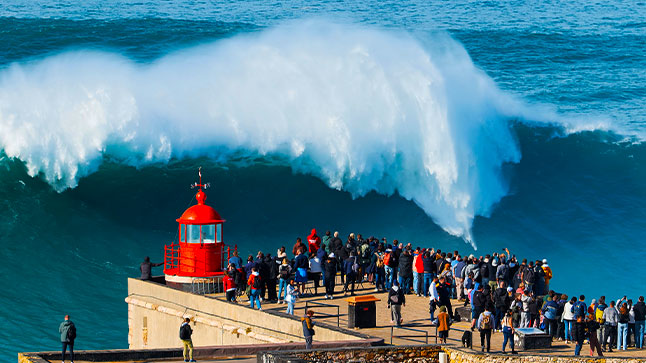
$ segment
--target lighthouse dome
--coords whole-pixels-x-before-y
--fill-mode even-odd
[[[187,209],[177,221],[178,222],[184,224],[207,224],[220,223],[224,222],[218,212],[213,208],[204,204],[206,198],[206,194],[200,190],[195,197],[198,203],[198,204]]]

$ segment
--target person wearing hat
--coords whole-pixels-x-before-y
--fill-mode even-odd
[[[440,340],[440,344],[446,344],[449,333],[450,326],[449,317],[446,306],[442,305],[439,310],[441,310],[437,317],[438,323],[438,336]]]
[[[545,279],[544,291],[549,291],[549,283],[552,278],[552,271],[550,267],[547,262],[547,259],[543,259],[541,268],[543,269],[544,273],[544,281]]]
[[[323,269],[326,293],[325,298],[328,299],[333,299],[337,269],[338,262],[334,252],[333,252],[328,255],[327,260],[324,261],[323,265]]]

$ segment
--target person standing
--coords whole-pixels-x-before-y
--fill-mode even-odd
[[[337,266],[337,262],[336,257],[334,253],[329,253],[327,260],[324,264],[325,283],[326,299],[333,299],[336,278]]]
[[[74,353],[73,349],[76,336],[76,330],[75,325],[70,319],[70,315],[65,315],[64,320],[59,326],[59,332],[61,337],[62,349],[62,362],[66,361],[65,360],[65,354],[68,346],[69,347],[70,355],[71,362],[73,363],[74,359]]]
[[[192,337],[192,330],[190,326],[190,318],[185,318],[179,329],[179,336],[183,344],[183,356],[185,362],[197,362],[193,358],[193,345],[191,335]]]
[[[594,313],[590,313],[588,317],[587,326],[589,336],[590,350],[590,356],[594,356],[595,348],[599,356],[603,356],[601,346],[597,337],[597,332],[600,326],[599,322],[597,321]]]
[[[151,263],[150,260],[149,256],[146,256],[144,260],[145,261],[141,263],[140,267],[141,275],[140,279],[143,280],[151,280],[152,276],[151,271],[152,267],[157,267],[163,265],[163,262],[159,263]]]
[[[508,342],[509,342],[511,349],[512,354],[516,354],[514,344],[514,333],[515,329],[513,323],[513,312],[510,308],[505,314],[501,322],[503,335],[504,337],[502,348],[502,352],[505,353],[505,349]]]
[[[359,266],[357,257],[354,251],[351,251],[349,257],[344,261],[343,266],[343,270],[346,276],[345,280],[344,289],[344,297],[350,291],[352,296],[354,296],[355,281],[358,275],[359,270]]]
[[[574,337],[576,342],[574,355],[577,356],[579,355],[583,345],[585,338],[586,328],[587,324],[584,317],[579,316],[574,324]]]
[[[617,346],[617,350],[626,350],[627,342],[629,317],[629,310],[628,306],[626,302],[622,302],[618,310],[619,313],[618,318],[618,327]]]
[[[312,318],[314,314],[313,310],[307,309],[305,317],[301,318],[304,336],[306,344],[306,349],[310,350],[312,347],[313,337],[315,333],[314,328],[314,324]]]
[[[605,309],[603,313],[603,319],[605,323],[604,335],[602,343],[603,350],[606,351],[606,344],[609,344],[607,352],[612,352],[612,349],[616,342],[617,335],[618,313],[617,309],[615,307],[615,302],[611,300],[610,306]],[[608,339],[610,336],[610,343],[608,343]]]
[[[440,312],[437,317],[438,321],[438,336],[440,340],[440,344],[446,344],[449,333],[450,326],[449,317],[446,306],[440,306]]]
[[[294,281],[292,278],[286,288],[286,293],[285,300],[288,306],[286,312],[287,314],[292,315],[294,314],[294,309],[296,300],[298,295],[298,291],[297,290],[294,286]]]
[[[262,284],[262,280],[259,273],[255,267],[253,267],[252,272],[248,279],[247,284],[250,289],[250,305],[252,309],[256,306],[254,305],[257,304],[259,310],[262,310],[261,306],[260,297],[260,293]]]
[[[645,331],[646,311],[646,305],[644,301],[644,296],[640,296],[637,303],[634,305],[633,309],[635,317],[635,347],[638,349],[643,349],[643,344]]]
[[[485,309],[483,313],[481,313],[478,319],[477,324],[480,333],[481,347],[481,351],[484,352],[485,350],[490,353],[490,344],[492,332],[494,325],[494,317],[491,311],[489,305],[485,305]]]
[[[391,309],[391,323],[395,324],[399,327],[403,321],[401,313],[401,307],[405,305],[405,296],[404,292],[400,287],[398,281],[395,281],[392,287],[389,292],[388,297],[388,308]]]

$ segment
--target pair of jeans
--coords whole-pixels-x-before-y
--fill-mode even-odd
[[[505,308],[496,307],[494,317],[495,315],[494,324],[494,329],[501,329],[501,322],[505,312],[504,309]]]
[[[393,271],[392,267],[386,266],[384,266],[385,282],[385,289],[389,291],[392,286],[392,279]]]
[[[280,278],[279,281],[279,285],[278,300],[284,300],[284,299],[286,295],[286,290],[288,283],[288,281],[282,278]],[[283,293],[284,291],[284,295]]]
[[[512,352],[514,351],[514,337],[511,328],[505,327],[507,328],[503,328],[503,334],[504,338],[502,347],[502,351],[504,352],[508,341]]]
[[[605,332],[603,340],[602,345],[605,349],[606,345],[607,344],[609,344],[609,350],[612,350],[616,343],[617,331],[617,327],[616,325],[612,325],[606,324],[605,328]],[[608,337],[610,337],[610,343],[607,343],[608,341]]]
[[[579,356],[583,345],[583,340],[577,340],[575,348],[575,356]]]
[[[564,320],[565,330],[565,339],[571,341],[573,340],[573,334],[572,334],[574,326],[574,321],[572,320]]]
[[[646,327],[646,321],[635,321],[635,347],[640,349],[643,348],[643,344],[645,331]]]
[[[375,274],[375,286],[376,288],[381,290],[385,290],[385,274],[384,269],[378,268],[377,267]]]
[[[185,361],[191,359],[189,360],[193,360],[193,344],[191,339],[187,339],[189,340],[182,340],[183,346],[183,356]]]
[[[73,341],[71,342],[62,342],[62,361],[66,360],[65,359],[65,353],[67,349],[68,346],[69,348],[69,349],[71,361],[74,361],[74,353],[73,349],[74,343]]]
[[[556,335],[556,331],[557,321],[554,319],[549,319],[545,318],[544,320],[545,328],[545,332],[550,335],[551,338],[554,338]]]
[[[628,324],[626,323],[618,323],[617,345],[617,349],[626,350],[628,331]]]
[[[352,272],[354,273],[348,274],[347,273],[346,278],[344,286],[344,293],[347,293],[349,290],[351,293],[351,295],[354,295],[355,282],[355,278],[357,277],[356,273]],[[348,287],[350,284],[351,289],[350,291]]]
[[[415,271],[413,271],[413,287],[415,294],[419,294],[419,288],[418,284],[419,280],[419,273]]]
[[[409,294],[410,290],[411,276],[401,276],[400,274],[399,279],[399,284],[405,294]]]
[[[295,302],[293,301],[289,301],[287,305],[288,305],[287,308],[286,313],[290,315],[294,315],[294,308]]]
[[[480,333],[481,346],[484,352],[485,348],[488,353],[490,350],[490,344],[492,332],[492,329],[482,329],[481,328]]]
[[[250,304],[251,308],[255,308],[255,304],[257,304],[259,310],[260,308],[261,310],[260,295],[260,291],[257,289],[251,289],[250,296]]]
[[[430,285],[432,282],[432,273],[426,272],[423,273],[424,286],[424,290],[423,292],[426,297],[429,297],[429,289]]]

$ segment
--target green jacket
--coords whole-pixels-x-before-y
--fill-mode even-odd
[[[66,320],[61,323],[59,327],[59,331],[61,335],[61,342],[64,342],[69,343],[74,341],[72,340],[71,342],[68,338],[67,340],[68,330],[75,325],[74,324],[71,320]]]

